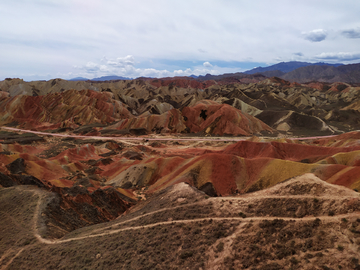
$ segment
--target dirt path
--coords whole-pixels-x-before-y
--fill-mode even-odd
[[[49,240],[41,237],[41,236],[39,233],[38,227],[39,225],[39,217],[41,214],[40,207],[42,203],[43,196],[39,194],[37,194],[39,197],[35,210],[35,214],[34,214],[32,227],[34,234],[34,235],[37,239],[39,241],[42,243],[46,244],[50,244],[53,242]]]
[[[0,270],[4,270],[7,269],[7,268],[13,261],[16,257],[18,257],[25,248],[21,248],[6,264],[0,268]],[[7,252],[7,255],[10,255],[8,254],[12,252],[15,250],[9,250],[9,252]],[[1,260],[3,259],[3,257],[6,258],[4,256],[1,258],[0,262],[1,264]]]
[[[226,197],[212,198],[213,200],[224,201],[251,201],[272,198],[278,199],[281,198],[307,199],[322,198],[318,196],[304,195],[288,195],[284,196],[251,196],[245,197],[247,196],[241,197]],[[205,204],[201,201],[199,202],[191,203],[177,206],[164,208],[147,213],[141,215],[127,220],[125,221],[114,224],[97,229],[96,229],[91,232],[95,232],[104,230],[138,220],[147,216],[167,211],[173,211],[181,208]],[[346,196],[332,196],[331,198],[345,199],[348,198],[359,198],[356,196],[352,197]],[[280,217],[273,217],[276,218],[282,218]],[[316,217],[309,217],[312,218],[318,218]],[[328,217],[327,215],[322,217]],[[248,217],[249,220],[252,217]],[[267,220],[267,218],[261,217]],[[360,217],[360,212],[359,215]]]
[[[95,136],[73,135],[67,134],[51,133],[36,131],[20,129],[16,128],[6,127],[0,127],[0,128],[8,130],[30,133],[49,136],[62,137],[83,138],[87,138],[103,140],[121,140],[152,141],[175,141],[173,140],[180,141],[207,141],[224,142],[228,142],[230,141],[235,142],[244,141],[249,139],[252,137],[232,138],[222,138],[218,137],[214,138],[206,138],[202,137],[196,138],[167,138],[169,137],[164,138],[142,137],[109,137]],[[286,138],[292,140],[308,140],[313,139],[330,138],[338,135],[329,135],[327,136],[303,137],[298,137]]]
[[[352,214],[347,214],[332,216],[305,217],[303,218],[278,217],[251,217],[247,218],[235,217],[212,217],[202,218],[187,220],[176,220],[159,222],[151,224],[138,226],[129,227],[118,229],[112,230],[107,232],[91,235],[91,234],[84,236],[61,240],[54,240],[52,241],[44,239],[40,242],[47,244],[58,244],[81,240],[114,234],[126,231],[132,230],[136,230],[150,228],[158,226],[178,224],[183,224],[199,222],[206,221],[232,221],[237,220],[243,222],[250,222],[257,221],[270,220],[281,219],[287,221],[305,221],[314,220],[318,218],[322,221],[329,222],[343,218],[348,218],[354,216],[359,217],[359,213],[350,213]]]
[[[34,235],[39,242],[47,244],[51,244],[53,242],[48,240],[41,237],[38,231],[38,227],[39,217],[41,214],[41,205],[43,202],[43,198],[45,194],[44,191],[39,189],[33,188],[34,189],[26,190],[22,190],[25,192],[29,192],[33,193],[33,196],[37,196],[38,198],[37,203],[35,207],[34,214],[32,220],[31,228],[34,234]],[[21,254],[21,253],[29,246],[18,249],[14,249],[12,248],[8,250],[1,256],[0,261],[0,270],[2,270],[7,269],[9,265],[13,262],[13,260]],[[22,229],[24,229],[21,225],[17,224],[17,223],[12,216],[7,213],[4,213],[7,217],[14,221],[14,225]],[[1,266],[2,262],[11,256],[12,256],[6,263],[5,265]]]
[[[95,136],[73,135],[69,134],[51,133],[36,131],[20,129],[16,128],[6,127],[0,127],[0,128],[8,130],[16,131],[21,132],[30,133],[49,136],[60,137],[67,137],[87,139],[110,140],[124,140],[147,141],[175,141],[173,140],[180,141],[220,141],[218,142],[225,141],[243,141],[248,139],[251,137],[245,137],[236,139],[226,138],[228,139],[212,138],[180,138],[176,137],[172,138],[167,137],[163,138],[145,137],[115,137]]]
[[[131,230],[136,230],[155,227],[158,226],[163,226],[177,224],[182,224],[206,221],[233,221],[235,220],[243,222],[248,222],[280,219],[290,221],[290,220],[305,221],[314,220],[318,218],[326,222],[330,222],[335,220],[339,220],[343,218],[348,218],[354,216],[359,218],[360,213],[351,213],[332,216],[309,216],[301,218],[285,217],[249,217],[245,218],[241,217],[211,217],[180,220],[164,221],[146,225],[125,227],[127,228],[114,229],[106,232],[91,234],[95,232],[104,230],[137,220],[146,216],[166,211],[172,211],[182,207],[186,207],[197,204],[202,204],[203,202],[182,205],[180,206],[165,208],[148,213],[146,213],[128,220],[107,226],[86,233],[86,235],[62,240],[50,240],[42,238],[39,234],[37,228],[38,218],[40,214],[40,207],[42,198],[40,195],[34,215],[34,226],[33,228],[35,236],[41,243],[48,244],[59,244],[91,238],[104,236],[118,233]],[[313,198],[317,196],[295,195],[293,196],[290,195],[286,196],[267,196],[270,198],[277,198],[281,197],[292,198]],[[236,198],[230,198],[223,197],[219,198],[212,198],[215,200],[239,200],[260,199],[256,197]],[[342,200],[347,196],[343,196]]]

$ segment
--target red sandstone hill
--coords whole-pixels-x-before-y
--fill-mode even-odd
[[[172,148],[158,148],[156,157],[148,158],[144,157],[143,160],[126,162],[122,160],[116,161],[104,168],[104,175],[110,180],[109,184],[119,187],[133,187],[141,188],[149,186],[148,190],[149,194],[180,182],[186,182],[202,190],[206,190],[214,195],[229,195],[239,192],[243,193],[267,188],[287,179],[310,172],[314,174],[323,180],[356,189],[360,187],[360,182],[357,176],[359,170],[360,146],[352,147],[321,147],[314,145],[306,145],[290,143],[264,143],[245,141],[230,145],[221,151],[208,149],[200,151],[194,151],[188,148],[182,149]]]
[[[0,82],[0,98],[2,104],[11,97],[15,99],[28,99],[23,96],[43,97],[38,99],[28,98],[35,101],[32,106],[50,94],[59,93],[60,96],[72,89],[80,90],[85,89],[91,89],[100,95],[104,94],[111,104],[109,112],[98,112],[104,109],[87,107],[78,108],[73,112],[80,115],[76,119],[80,124],[89,123],[104,123],[108,121],[117,121],[134,117],[147,117],[151,115],[162,115],[173,109],[177,109],[181,111],[186,107],[191,107],[203,100],[211,100],[221,104],[227,104],[257,117],[270,127],[282,133],[287,134],[305,135],[316,134],[320,131],[329,134],[360,129],[360,124],[357,120],[360,116],[356,103],[358,99],[359,87],[344,83],[320,84],[315,82],[307,84],[292,83],[279,78],[266,78],[260,75],[246,75],[254,78],[244,77],[237,79],[226,73],[224,76],[215,80],[207,80],[203,78],[190,78],[178,77],[174,78],[125,80],[99,82],[67,81],[59,79],[47,81],[28,82],[18,79],[11,79]],[[7,124],[18,120],[11,118],[17,106],[25,100],[12,100],[13,105],[2,111],[4,115],[0,121]],[[110,112],[115,101],[119,102],[131,115],[123,117]],[[38,120],[47,124],[30,124],[38,127],[42,125],[50,129],[53,124],[48,124],[52,119],[51,110],[47,115]],[[61,126],[76,127],[71,118]],[[79,106],[71,103],[66,103],[71,107]],[[282,119],[283,114],[288,114],[287,119]],[[65,116],[68,114],[61,110],[60,114]],[[312,123],[309,130],[306,123]],[[149,127],[142,127],[148,131]],[[79,100],[76,96],[73,101]],[[69,114],[73,114],[69,108]],[[62,119],[54,119],[55,122]],[[103,93],[108,93],[108,97]],[[11,107],[11,111],[7,111]]]
[[[152,114],[148,111],[137,117],[131,114],[123,103],[114,99],[113,93],[105,92],[96,92],[92,90],[70,90],[60,93],[49,94],[42,96],[27,96],[5,97],[0,101],[0,105],[4,108],[1,115],[1,124],[18,123],[21,127],[30,129],[73,128],[83,125],[97,123],[106,125],[117,122],[105,129],[127,130],[142,129],[149,133],[184,133],[189,132],[193,133],[204,132],[208,134],[223,135],[245,135],[256,134],[264,131],[272,133],[272,129],[261,121],[229,105],[204,100],[192,106],[183,108],[181,112],[168,106],[158,106],[149,102],[147,106],[151,112],[157,112],[166,111],[161,114]],[[122,99],[125,103],[131,101]]]
[[[12,122],[16,122],[23,127],[30,128],[41,128],[72,127],[80,125],[95,123],[107,123],[114,122],[116,119],[131,118],[132,116],[126,108],[119,102],[112,98],[112,94],[107,92],[101,93],[90,90],[84,90],[80,91],[74,90],[69,90],[62,93],[56,93],[43,96],[27,96],[23,95],[12,97],[3,98],[0,102],[0,107],[3,108],[0,114],[0,125],[8,124]]]
[[[282,143],[276,142],[268,143],[246,141],[232,144],[223,149],[209,148],[205,147],[201,150],[174,145],[160,148],[156,145],[138,145],[130,144],[126,147],[112,142],[95,146],[79,140],[79,147],[70,140],[62,141],[56,143],[48,142],[43,147],[41,142],[32,147],[15,144],[1,144],[0,153],[0,172],[10,177],[16,182],[26,181],[21,179],[27,175],[33,177],[38,183],[49,187],[70,188],[79,184],[84,185],[92,192],[101,187],[104,180],[110,185],[121,188],[120,192],[131,197],[132,192],[121,189],[137,189],[147,187],[149,193],[179,182],[187,182],[201,189],[206,183],[211,183],[214,189],[215,194],[228,195],[237,191],[244,192],[265,188],[292,177],[311,172],[323,180],[353,188],[360,188],[360,183],[357,176],[359,172],[360,146],[344,147],[324,147],[291,143]],[[330,140],[350,140],[342,135]],[[24,161],[19,163],[19,159]]]
[[[226,104],[220,104],[216,102],[208,100],[204,100],[199,102],[192,107],[186,107],[182,110],[182,114],[186,119],[185,123],[189,130],[194,133],[203,132],[208,134],[223,135],[242,135],[247,136],[251,134],[256,134],[262,132],[274,133],[272,129],[261,121],[254,117]]]

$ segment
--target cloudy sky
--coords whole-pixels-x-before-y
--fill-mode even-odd
[[[259,66],[266,66],[284,61],[296,61],[340,63],[360,63],[360,0],[303,0],[299,1],[281,0],[106,0],[10,0],[0,2],[0,81],[8,77],[29,80],[60,78],[68,79],[80,76],[90,78],[113,75],[135,78],[141,76],[155,77],[215,74],[244,71]]]

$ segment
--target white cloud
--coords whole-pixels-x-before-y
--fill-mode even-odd
[[[135,66],[136,61],[134,57],[125,56],[127,57],[120,57],[116,58],[117,61],[126,64],[113,65],[114,59],[109,59],[106,57],[102,57],[98,63],[90,61],[82,66],[73,66],[76,72],[67,73],[73,77],[68,77],[66,78],[81,77],[85,77],[91,79],[95,77],[107,76],[114,75],[132,78],[143,77],[155,77],[159,78],[163,77],[184,76],[196,75],[196,76],[208,74],[209,73],[214,75],[244,71],[239,68],[233,68],[219,67],[208,62],[205,62],[201,65],[190,68],[178,69],[171,71],[166,69],[144,68],[139,68]]]
[[[335,52],[331,52],[329,53],[322,53],[318,55],[315,56],[315,58],[323,60],[328,60],[345,61],[360,60],[360,53],[341,52],[333,53]]]
[[[94,73],[98,71],[99,69],[99,65],[95,63],[91,62],[87,62],[84,68],[85,68],[86,71],[90,73]]]
[[[322,29],[316,29],[309,32],[304,32],[302,33],[305,39],[310,41],[313,42],[319,42],[325,40],[328,34],[326,33],[328,32]]]
[[[135,67],[135,60],[133,56],[129,55],[124,57],[118,57],[114,59],[110,59],[104,56],[100,59],[99,64],[91,61],[82,66],[72,66],[77,71],[71,74],[76,74],[79,76],[90,78],[113,75],[128,77],[133,78],[144,76],[147,77],[159,77],[174,76],[175,72],[170,72],[166,70],[159,70],[151,68],[145,68],[143,69]]]
[[[107,60],[107,64],[110,65],[120,67],[129,66],[133,66],[135,63],[134,57],[131,55],[129,55],[125,57],[119,57],[114,60]]]
[[[105,65],[100,65],[99,68],[100,71],[104,72],[108,72],[109,70],[109,68]]]

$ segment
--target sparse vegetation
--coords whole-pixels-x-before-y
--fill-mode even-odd
[[[222,252],[224,249],[224,243],[223,242],[219,242],[216,247],[216,252]]]
[[[291,257],[290,261],[292,265],[293,264],[296,265],[300,262],[294,257]]]

